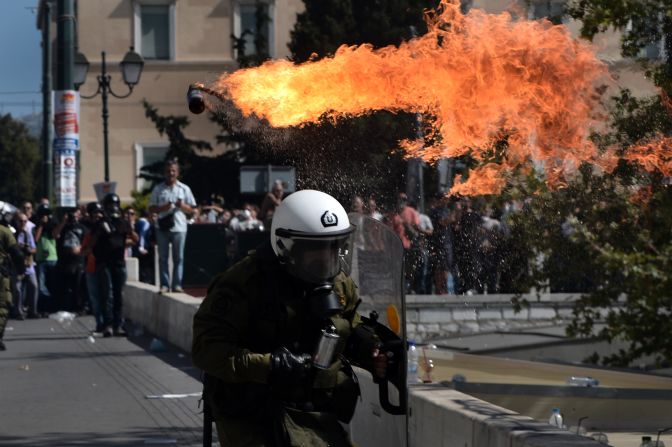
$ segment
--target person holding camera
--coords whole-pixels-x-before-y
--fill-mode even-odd
[[[37,247],[35,258],[37,273],[39,293],[39,300],[43,303],[42,305],[47,312],[56,311],[56,304],[52,298],[54,288],[53,283],[53,278],[58,258],[57,252],[56,241],[53,236],[53,232],[56,226],[52,211],[47,203],[41,203],[37,209],[37,217],[34,237]]]
[[[161,293],[169,292],[171,287],[173,292],[183,292],[182,285],[184,247],[186,242],[187,224],[187,215],[193,212],[196,202],[189,186],[177,180],[179,173],[179,166],[176,160],[168,160],[165,164],[164,176],[166,181],[155,186],[151,194],[149,212],[158,214],[157,224],[158,230],[156,236],[159,249],[160,288]],[[169,244],[172,244],[172,258],[173,262],[172,285],[168,266]]]
[[[58,292],[60,308],[67,311],[78,312],[85,311],[84,295],[80,289],[83,269],[82,243],[87,229],[80,223],[81,213],[79,209],[66,211],[63,220],[54,228],[53,235],[57,242],[57,251],[58,255],[57,268],[59,276],[59,288]]]
[[[98,221],[93,231],[93,235],[90,242],[95,259],[96,274],[98,278],[101,308],[104,322],[103,336],[126,336],[123,326],[123,290],[126,280],[125,251],[127,247],[137,243],[138,237],[127,221],[123,218],[118,195],[110,193],[103,198],[103,218]]]
[[[16,230],[15,237],[16,241],[25,261],[25,270],[22,275],[14,274],[13,277],[14,309],[14,314],[16,318],[22,320],[26,317],[25,312],[27,307],[28,312],[27,318],[39,318],[37,310],[38,294],[37,279],[33,257],[36,252],[36,246],[34,238],[32,234],[27,228],[28,216],[22,212],[17,212],[14,216],[14,226]]]

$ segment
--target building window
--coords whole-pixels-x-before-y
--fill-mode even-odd
[[[273,30],[274,32],[273,21],[274,6],[272,2],[248,0],[240,0],[234,4],[234,37],[244,40],[244,56],[255,56],[258,52],[255,39],[259,36],[264,47],[266,47],[261,50],[266,52],[269,57],[273,57],[274,49]],[[235,56],[240,57],[237,53]]]
[[[152,181],[140,177],[141,174],[148,174],[148,168],[152,166],[159,167],[161,168],[169,148],[169,143],[135,143],[136,175],[136,190],[141,191],[152,186]],[[157,177],[162,176],[163,170],[159,169],[157,172]]]
[[[656,40],[641,48],[635,58],[640,58],[652,60],[663,59],[666,57],[665,52],[665,37],[662,31],[662,16],[657,22],[653,20],[640,23],[637,26],[633,25],[632,20],[628,22],[625,28],[626,33],[634,32],[639,33],[641,30],[650,34],[655,35],[657,30],[657,34],[662,36],[660,39]],[[633,28],[635,28],[639,31],[634,31]]]
[[[560,24],[565,22],[566,18],[564,10],[566,1],[562,0],[537,0],[530,3],[529,15],[529,19],[535,20],[545,18],[555,24]]]
[[[135,47],[145,59],[164,60],[174,59],[174,22],[175,7],[174,3],[160,0],[144,0],[135,4]]]

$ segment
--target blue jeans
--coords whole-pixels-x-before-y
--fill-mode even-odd
[[[14,286],[14,292],[16,295],[14,298],[14,305],[16,313],[23,315],[23,308],[28,307],[29,312],[35,315],[38,311],[37,307],[38,297],[37,277],[35,272],[25,274],[23,278],[19,280],[15,277],[13,278]]]
[[[156,233],[159,252],[160,286],[165,287],[171,286],[169,267],[168,263],[169,249],[169,244],[172,244],[172,258],[173,262],[172,283],[172,289],[182,286],[183,266],[183,257],[186,238],[186,232],[159,231]]]
[[[126,280],[126,269],[124,264],[114,264],[104,264],[96,267],[96,275],[98,277],[102,311],[105,327],[111,326],[115,329],[121,328],[123,321],[123,290]]]
[[[104,328],[104,317],[101,304],[100,283],[97,273],[92,273],[86,272],[85,275],[87,288],[90,302],[91,310],[94,316],[96,323],[96,331],[102,331]]]
[[[39,297],[39,305],[40,311],[54,312],[58,310],[55,293],[50,292],[55,289],[54,284],[54,273],[57,261],[41,261],[36,263],[36,270],[38,283]]]
[[[38,280],[39,294],[44,297],[51,298],[51,293],[48,287],[48,282],[52,280],[51,276],[52,272],[56,265],[57,261],[41,261],[36,263],[37,278]]]

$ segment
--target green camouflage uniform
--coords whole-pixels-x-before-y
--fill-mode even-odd
[[[314,370],[308,383],[277,387],[269,383],[271,352],[283,346],[296,353],[312,353],[317,340],[318,324],[310,315],[304,285],[289,275],[277,261],[269,245],[250,255],[214,279],[209,288],[205,299],[194,317],[192,353],[194,364],[214,378],[214,383],[206,393],[215,418],[221,445],[232,446],[351,446],[339,421],[349,423],[356,405],[359,389],[348,362],[337,358],[327,370]],[[342,272],[334,280],[334,290],[342,305],[342,312],[331,319],[340,337],[336,353],[342,353],[349,334],[361,321],[356,312],[357,291],[353,280]],[[359,359],[359,364],[367,364],[365,359]]]
[[[12,233],[7,227],[0,225],[0,340],[3,339],[5,329],[10,309],[12,305],[12,298],[10,284],[10,276],[9,272],[11,263],[10,250],[12,247],[16,247],[17,243]]]

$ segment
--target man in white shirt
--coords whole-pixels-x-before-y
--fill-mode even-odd
[[[179,173],[179,166],[176,160],[170,160],[166,162],[164,171],[165,181],[155,186],[151,194],[149,212],[158,214],[156,235],[159,249],[160,288],[161,292],[169,292],[171,286],[173,292],[182,292],[183,258],[187,229],[187,214],[191,214],[196,203],[190,188],[185,184],[177,180]],[[168,256],[169,244],[172,244],[173,271],[172,276],[172,286],[168,264]]]

